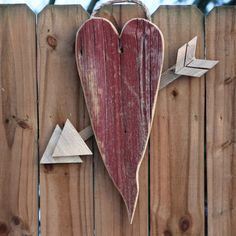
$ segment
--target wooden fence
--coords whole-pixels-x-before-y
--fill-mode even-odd
[[[129,224],[124,204],[108,176],[100,157],[95,141],[91,140],[89,144],[94,153],[93,157],[83,158],[84,163],[47,166],[39,166],[39,161],[56,124],[62,125],[68,117],[79,130],[90,124],[76,68],[74,50],[75,35],[78,28],[89,16],[80,6],[49,6],[36,17],[25,5],[0,5],[0,235],[38,235],[39,227],[42,236],[160,236],[192,235],[227,236],[236,235],[236,110],[236,7],[221,7],[213,9],[206,17],[194,6],[160,6],[152,16],[153,21],[162,30],[165,40],[165,53],[164,70],[175,64],[177,49],[196,35],[198,36],[197,56],[201,58],[216,59],[221,61],[206,77],[198,78],[182,77],[160,92],[148,150],[141,167],[140,176],[140,194],[133,224]],[[129,18],[145,16],[141,7],[132,4],[101,8],[97,15],[113,20],[120,29]],[[40,228],[38,224],[39,201],[37,196],[40,188]]]

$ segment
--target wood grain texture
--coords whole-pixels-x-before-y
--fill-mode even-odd
[[[93,150],[95,163],[94,176],[95,198],[95,235],[100,236],[108,235],[115,236],[143,236],[148,235],[148,156],[147,151],[141,166],[139,174],[139,184],[140,186],[139,197],[132,226],[129,223],[126,208],[119,194],[111,180],[105,168],[99,153],[95,146],[94,152]],[[118,29],[122,28],[126,22],[132,18],[138,17],[142,17],[145,15],[142,9],[135,5],[116,5],[105,9],[100,9],[99,16],[106,17],[110,15],[117,24]]]
[[[38,163],[37,156],[37,123],[36,92],[36,59],[35,16],[26,5],[5,6],[1,4],[0,9],[0,236],[34,235],[38,235],[38,188],[37,167]]]
[[[39,128],[40,126],[39,140],[40,156],[42,156],[54,128],[57,124],[62,125],[68,117],[78,130],[81,130],[89,124],[89,120],[81,88],[79,82],[74,53],[74,46],[76,31],[88,17],[86,12],[79,6],[50,6],[43,10],[38,17],[38,72],[39,94]],[[82,165],[74,164],[51,165],[49,166],[45,165],[40,168],[41,218],[41,228],[42,236],[75,235],[82,235],[91,236],[93,233],[93,179],[92,158],[84,157]]]
[[[181,77],[159,92],[157,104],[157,108],[153,124],[152,132],[150,138],[150,200],[151,236],[168,235],[204,235],[204,131],[204,78],[197,78]],[[165,41],[165,58],[163,71],[175,64],[178,48],[195,36],[198,36],[198,44],[196,56],[200,58],[204,58],[203,41],[203,16],[199,10],[194,7],[176,6],[161,6],[153,15],[153,22],[159,26],[163,33]]]
[[[153,119],[158,91],[163,59],[163,40],[162,35],[158,28],[153,24],[145,19],[135,18],[127,22],[122,30],[120,37],[112,24],[107,20],[103,18],[92,18],[85,22],[78,32],[76,39],[76,57],[78,69],[92,126],[99,150],[105,165],[115,185],[122,196],[126,205],[130,222],[132,221],[136,206],[139,190],[138,178],[139,168],[145,153]]]
[[[209,72],[206,77],[207,87],[206,86],[207,96],[207,172],[208,194],[208,236],[221,236],[225,235],[230,236],[236,235],[236,213],[235,209],[236,205],[236,183],[235,179],[236,171],[235,150],[236,146],[236,67],[235,63],[236,59],[236,7],[219,7],[210,12],[206,19],[206,57],[212,59],[216,59],[220,61],[216,68]]]
[[[88,147],[85,142],[79,134],[78,132],[69,120],[70,119],[67,119],[62,131],[59,139],[57,143],[54,151],[52,155],[54,158],[57,157],[64,157],[68,156],[68,157],[88,155],[92,155],[91,151]]]
[[[119,33],[120,33],[122,29],[127,22],[133,18],[137,18],[137,17],[141,18],[145,18],[146,16],[146,14],[143,8],[139,5],[133,4],[129,4],[125,5],[117,4],[116,5],[110,4],[111,5],[106,5],[99,9],[94,16],[98,17],[102,17],[107,19],[112,23]]]

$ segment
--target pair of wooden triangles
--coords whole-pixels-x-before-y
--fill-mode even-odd
[[[83,162],[80,157],[81,156],[88,155],[92,155],[92,153],[86,144],[84,140],[88,137],[85,133],[92,132],[92,130],[85,130],[81,131],[81,134],[77,132],[77,131],[69,120],[67,118],[67,120],[63,129],[62,131],[58,124],[56,126],[46,149],[40,162],[42,164],[68,163],[81,163]]]

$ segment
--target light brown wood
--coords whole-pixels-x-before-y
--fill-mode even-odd
[[[78,130],[81,130],[89,124],[89,120],[81,88],[79,82],[78,75],[75,63],[74,50],[74,45],[76,32],[81,25],[88,17],[86,12],[79,6],[50,6],[42,11],[38,17],[38,72],[39,94],[39,142],[40,156],[42,156],[55,126],[59,124],[61,127],[68,117]],[[90,236],[93,235],[93,169],[92,158],[80,158],[84,161],[82,165],[72,164],[50,165],[44,165],[40,167],[41,221],[41,236],[76,235]]]
[[[95,236],[103,236],[107,235],[112,236],[143,236],[148,235],[148,156],[146,154],[142,163],[139,174],[139,182],[140,188],[138,204],[137,203],[136,211],[132,225],[129,224],[129,220],[127,216],[126,208],[118,192],[115,188],[107,172],[97,149],[94,150],[95,166],[94,172],[95,198]],[[117,5],[113,6],[105,6],[105,8],[101,8],[97,15],[100,16],[113,20],[112,21],[119,31],[128,20],[132,18],[145,16],[145,14],[140,6],[134,5]]]
[[[236,7],[219,7],[210,12],[206,19],[206,43],[207,45],[206,56],[211,59],[217,59],[221,62],[213,70],[208,73],[206,79],[207,85],[206,89],[207,97],[207,169],[208,203],[208,236],[222,236],[224,235],[231,236],[236,235],[236,183],[235,179],[236,173],[236,162],[235,158],[236,152],[236,102],[236,68],[235,64],[236,58],[236,23]]]
[[[200,236],[204,235],[204,126],[204,78],[191,78],[183,76],[159,92],[157,103],[157,108],[150,139],[150,212],[151,226],[150,236],[169,235],[187,235]],[[158,25],[164,35],[165,43],[165,52],[164,71],[175,63],[177,51],[182,45],[197,35],[198,37],[197,57],[203,58],[204,54],[203,45],[203,15],[197,8],[189,6],[161,6],[153,16],[153,22]]]
[[[98,17],[102,17],[108,19],[114,26],[118,31],[119,32],[121,32],[121,30],[124,26],[126,22],[127,22],[133,18],[139,18],[137,17],[144,18],[146,17],[146,13],[143,8],[139,5],[131,4],[126,5],[120,4],[111,5],[113,4],[110,5],[106,5],[101,8],[94,16]]]
[[[69,163],[81,163],[83,162],[79,156],[70,156],[53,158],[53,151],[54,151],[60,137],[62,132],[61,128],[57,125],[56,126],[51,137],[49,141],[42,157],[40,161],[40,164],[50,164]]]
[[[54,150],[52,155],[54,158],[59,157],[71,157],[75,156],[92,155],[92,153],[88,147],[87,146],[85,142],[74,127],[71,122],[67,119],[60,136]]]
[[[35,16],[26,5],[16,5],[12,6],[0,5],[0,235],[5,236],[30,235],[34,236],[38,235],[38,190],[37,129],[36,86],[36,59]]]

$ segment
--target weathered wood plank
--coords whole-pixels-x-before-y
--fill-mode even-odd
[[[163,38],[159,29],[152,23],[144,19],[133,19],[128,22],[122,30],[120,36],[115,28],[108,20],[99,18],[92,18],[85,22],[78,32],[76,39],[76,55],[77,65],[91,122],[94,132],[99,150],[107,170],[114,183],[121,195],[126,205],[130,222],[132,222],[139,193],[139,168],[145,153],[148,141],[155,109],[156,101],[158,92],[163,60]]]
[[[4,236],[9,235],[38,235],[38,177],[37,142],[37,127],[36,84],[36,59],[35,16],[26,5],[5,6],[1,4],[0,9],[0,235]]]
[[[156,114],[153,125],[150,141],[150,199],[151,236],[162,235],[204,235],[204,159],[204,78],[197,78],[181,77],[166,88],[160,91],[158,97]],[[153,22],[159,26],[163,33],[165,41],[165,58],[163,71],[175,64],[178,48],[197,35],[198,37],[198,44],[196,56],[202,59],[204,54],[203,45],[203,16],[199,10],[190,6],[186,7],[180,6],[161,6],[153,16]]]
[[[95,148],[94,152],[95,164],[94,174],[95,198],[95,236],[102,236],[106,235],[113,236],[143,236],[148,235],[148,158],[147,153],[145,156],[139,172],[139,184],[140,188],[138,204],[137,203],[136,211],[132,225],[129,224],[126,208],[118,192],[115,188],[107,172],[97,149]],[[129,19],[136,17],[141,17],[146,16],[140,6],[132,5],[116,5],[114,6],[100,9],[99,16],[112,19],[113,22],[119,31]]]
[[[216,59],[220,61],[216,68],[209,72],[206,77],[207,105],[207,166],[208,200],[208,236],[221,236],[225,235],[230,236],[236,235],[236,213],[235,209],[236,205],[236,184],[235,180],[236,170],[235,152],[236,144],[236,82],[236,67],[235,63],[236,59],[236,7],[220,7],[213,10],[206,18],[206,54],[208,59]]]
[[[51,135],[56,124],[62,125],[68,117],[75,127],[80,130],[89,124],[89,120],[81,88],[79,82],[74,53],[74,45],[76,32],[81,25],[88,17],[86,12],[79,6],[51,6],[43,10],[39,16],[38,23],[38,71],[39,93],[39,125],[40,129],[39,138],[40,156],[42,156]],[[73,235],[85,235],[91,236],[93,233],[93,188],[92,157],[83,158],[83,164],[72,164],[44,166],[40,167],[41,219],[41,230],[43,236]]]

